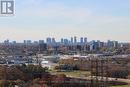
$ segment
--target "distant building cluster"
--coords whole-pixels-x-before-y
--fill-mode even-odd
[[[9,40],[6,40],[2,43],[0,44],[7,45],[11,45],[9,46],[13,45],[16,46],[14,45],[20,46],[18,45],[25,46],[24,48],[27,48],[31,46],[31,51],[36,50],[34,51],[44,52],[46,51],[52,53],[71,53],[75,52],[74,53],[80,52],[97,53],[118,53],[116,54],[123,53],[128,53],[130,49],[130,44],[128,43],[119,43],[118,41],[114,41],[108,40],[107,42],[99,41],[101,40],[94,41],[96,40],[88,41],[87,37],[80,37],[79,39],[75,36],[69,39],[65,38],[61,38],[61,41],[56,41],[56,39],[55,38],[51,38],[51,37],[46,38],[46,42],[45,40],[34,41],[30,40],[24,40],[23,43],[18,43],[15,41],[10,42]]]

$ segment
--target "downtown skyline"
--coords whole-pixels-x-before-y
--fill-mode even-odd
[[[116,40],[111,40],[109,39],[105,41],[103,41],[99,39],[98,40],[87,38],[89,37],[85,37],[81,36],[83,37],[72,36],[68,38],[64,37],[60,37],[60,39],[58,39],[54,37],[48,37],[41,39],[34,40],[30,39],[24,39],[20,41],[16,40],[4,39],[0,41],[0,43],[27,43],[25,42],[34,43],[62,43],[67,42],[67,44],[69,43],[73,44],[71,43],[78,43],[76,44],[81,43],[90,43],[94,41],[95,42],[102,42],[107,43],[109,41],[123,43],[130,43],[130,42],[123,42]]]
[[[84,37],[90,38],[89,41],[93,40],[99,40],[103,41],[112,40],[116,40],[122,42],[130,42],[129,34],[130,32],[130,10],[129,12],[130,7],[129,5],[130,1],[128,0],[97,0],[92,0],[94,1],[86,0],[16,0],[15,3],[16,7],[15,8],[16,11],[14,16],[12,17],[0,17],[0,41],[2,41],[6,39],[19,41],[20,42],[24,40],[34,40],[32,41],[45,39],[47,37],[54,37],[59,41],[61,37],[63,37],[70,38],[71,36]]]

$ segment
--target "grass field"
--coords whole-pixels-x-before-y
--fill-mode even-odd
[[[129,85],[119,86],[110,86],[113,87],[130,87],[130,83]]]
[[[90,72],[88,71],[63,71],[59,72],[55,71],[50,71],[51,74],[65,74],[67,76],[77,77],[81,77],[84,76],[82,77],[86,76],[84,77],[90,76]]]

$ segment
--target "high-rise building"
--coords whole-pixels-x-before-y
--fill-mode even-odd
[[[107,47],[112,48],[114,47],[115,48],[119,47],[118,46],[118,41],[112,41],[108,40],[107,45]]]
[[[26,40],[24,40],[24,44],[26,44]]]
[[[87,37],[84,38],[84,43],[87,44]]]
[[[118,46],[118,41],[113,41],[114,48],[117,48]]]
[[[16,44],[16,41],[12,41],[12,44]]]
[[[61,38],[61,43],[64,43],[64,40],[65,39]]]
[[[35,44],[39,44],[39,42],[37,41],[32,42]]]
[[[69,40],[68,39],[64,39],[64,43],[66,46],[69,42]]]
[[[48,44],[51,44],[52,42],[51,38],[49,36],[46,40],[47,45]]]
[[[33,42],[30,40],[25,41],[28,43],[26,44],[31,44]]]
[[[52,38],[52,44],[56,43],[55,38]]]
[[[94,44],[92,42],[90,45],[90,51],[93,51],[94,49]]]
[[[73,37],[71,37],[71,45],[73,42]]]
[[[74,40],[74,44],[78,43],[77,42],[77,37],[75,35]]]
[[[100,40],[97,40],[97,44],[99,48],[101,47],[101,43]]]
[[[9,44],[10,43],[8,39],[4,41],[4,44]]]
[[[113,41],[108,40],[107,45],[108,48],[110,48],[114,47]]]
[[[33,42],[30,40],[24,40],[24,44],[31,44]]]
[[[93,40],[93,41],[90,42],[90,51],[94,51],[97,50],[98,46],[98,42],[97,42]]]
[[[84,42],[84,40],[82,36],[80,39],[80,44],[83,44]]]
[[[39,40],[39,44],[43,44],[44,42],[44,40]]]

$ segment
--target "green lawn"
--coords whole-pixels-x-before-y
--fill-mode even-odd
[[[130,87],[130,83],[129,85],[119,86],[110,86],[113,87]]]
[[[88,71],[66,71],[62,72],[64,71],[59,72],[55,71],[50,71],[51,74],[65,74],[67,76],[77,77],[81,77],[84,76],[82,77],[86,76],[84,77],[90,76],[90,72]]]

